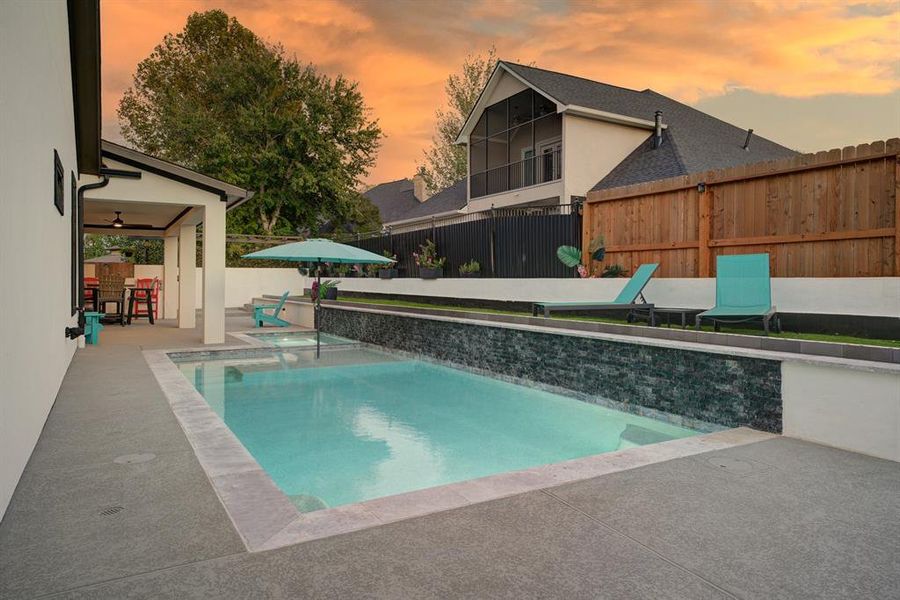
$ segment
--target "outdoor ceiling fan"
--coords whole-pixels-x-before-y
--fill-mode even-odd
[[[121,228],[144,229],[151,229],[155,226],[148,224],[126,224],[124,220],[121,217],[122,211],[114,211],[116,216],[114,220],[104,219],[106,222],[111,223],[114,228]]]

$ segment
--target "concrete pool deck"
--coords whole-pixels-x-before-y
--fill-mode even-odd
[[[144,349],[197,346],[198,331],[176,329],[163,322],[156,326],[107,327],[99,345],[77,352],[43,432],[0,527],[0,597],[130,598],[405,597],[811,598],[900,597],[900,464],[781,437],[681,458],[265,552],[247,552],[142,355]],[[228,330],[248,330],[249,316],[231,314]],[[113,462],[119,456],[154,453],[149,462]]]

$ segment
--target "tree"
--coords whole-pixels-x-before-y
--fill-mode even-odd
[[[356,83],[339,76],[332,79],[286,55],[282,46],[268,44],[220,9],[190,15],[182,33],[166,35],[150,56],[139,64],[131,87],[124,93],[118,111],[124,138],[139,149],[256,192],[253,199],[229,214],[229,231],[244,233],[289,234],[315,225],[321,218],[340,219],[353,212],[357,186],[373,164],[382,134],[377,122],[372,120]]]
[[[418,173],[422,175],[429,189],[438,191],[450,186],[466,176],[467,172],[467,157],[465,147],[453,144],[457,136],[497,63],[496,49],[492,46],[485,55],[467,55],[459,73],[450,75],[445,85],[447,100],[446,108],[438,109],[435,114],[436,130],[432,138],[432,147],[424,152],[424,163],[419,165]]]

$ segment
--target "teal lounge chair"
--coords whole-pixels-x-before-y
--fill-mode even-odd
[[[658,267],[658,263],[648,263],[639,267],[617,297],[611,302],[542,302],[534,303],[532,307],[532,313],[534,317],[542,312],[544,317],[549,317],[552,311],[608,310],[627,310],[632,311],[639,310],[648,312],[650,324],[654,322],[653,310],[655,305],[646,302],[643,294],[643,290]]]
[[[283,327],[291,326],[289,322],[279,317],[285,303],[289,295],[289,291],[285,291],[277,304],[253,305],[253,317],[256,327],[262,327],[265,322],[276,326]],[[272,313],[268,314],[264,311],[273,309]]]
[[[712,321],[717,332],[721,323],[739,323],[761,321],[767,335],[772,328],[776,332],[780,330],[780,323],[771,299],[771,285],[768,254],[747,254],[743,255],[722,255],[717,257],[716,268],[716,305],[711,309],[696,315],[696,328],[700,329],[703,320]]]

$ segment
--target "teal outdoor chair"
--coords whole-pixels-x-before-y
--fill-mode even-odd
[[[95,345],[99,343],[99,335],[104,327],[100,320],[106,315],[99,312],[84,312],[84,323],[85,321],[84,332],[85,340],[87,344]]]
[[[740,323],[761,321],[767,335],[770,330],[779,331],[780,325],[776,310],[772,304],[770,271],[769,271],[769,254],[747,254],[743,255],[721,255],[716,258],[716,303],[713,308],[697,315],[695,327],[699,330],[704,320],[713,321],[716,332],[722,323]]]
[[[610,302],[540,302],[532,304],[532,313],[534,317],[542,313],[545,318],[550,316],[551,312],[558,311],[604,310],[630,310],[629,317],[634,310],[648,311],[650,324],[654,322],[653,311],[654,305],[646,302],[642,291],[658,268],[658,263],[648,263],[640,266],[634,273],[628,282],[616,298]]]
[[[279,316],[289,295],[289,291],[285,291],[277,304],[253,305],[253,317],[256,327],[262,327],[264,323],[282,327],[286,327],[291,324],[287,321],[279,317]],[[272,310],[271,314],[266,313],[267,310]]]

